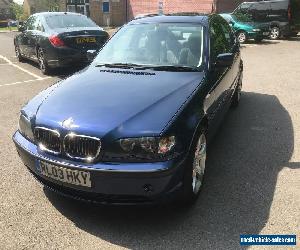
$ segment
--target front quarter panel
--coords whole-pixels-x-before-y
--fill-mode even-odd
[[[177,112],[172,119],[166,126],[162,133],[164,135],[175,135],[182,151],[186,153],[190,151],[192,145],[200,125],[207,126],[207,119],[206,114],[204,110],[204,106],[205,98],[208,92],[209,88],[206,74],[196,90],[192,93],[191,97],[183,105]]]
[[[37,95],[33,98],[22,108],[21,113],[23,113],[26,117],[30,119],[30,120],[34,118],[40,106],[43,102],[49,96],[52,91],[58,87],[61,83],[62,82],[59,82],[55,84],[44,90]]]

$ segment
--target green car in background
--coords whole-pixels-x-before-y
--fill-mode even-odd
[[[240,43],[244,43],[249,39],[253,39],[257,42],[261,42],[264,39],[269,37],[270,33],[269,26],[268,24],[258,23],[254,23],[249,16],[245,15],[225,14],[221,14],[222,17],[230,24],[236,35]]]

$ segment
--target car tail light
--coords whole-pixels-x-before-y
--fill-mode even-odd
[[[290,23],[292,19],[291,7],[289,4],[288,11],[288,19]]]
[[[50,36],[49,39],[50,43],[55,47],[62,47],[66,45],[64,43],[58,36],[54,35],[52,36]]]

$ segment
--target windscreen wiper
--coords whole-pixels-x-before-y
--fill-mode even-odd
[[[176,65],[162,65],[158,66],[151,66],[151,69],[161,71],[172,71],[189,72],[199,72],[200,70],[199,68],[195,67],[186,66]]]
[[[195,67],[186,66],[176,65],[142,65],[130,63],[106,63],[104,64],[97,64],[96,67],[118,68],[131,69],[139,69],[137,70],[150,69],[160,71],[170,71],[191,72],[196,72],[200,71],[199,68]]]
[[[144,69],[146,68],[142,65],[130,63],[105,63],[103,64],[97,64],[96,67],[102,67],[113,68],[117,68],[132,69],[130,68],[139,69]]]

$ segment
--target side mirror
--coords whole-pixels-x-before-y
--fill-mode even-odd
[[[20,32],[24,32],[25,31],[25,27],[21,25],[18,27],[18,31]]]
[[[87,58],[89,62],[92,62],[96,56],[98,51],[96,50],[88,50],[87,53]]]
[[[234,54],[232,53],[225,53],[223,54],[219,54],[217,57],[216,63],[216,67],[228,67],[232,66],[234,59]]]
[[[232,28],[234,26],[234,22],[232,21],[230,21],[229,24]]]

